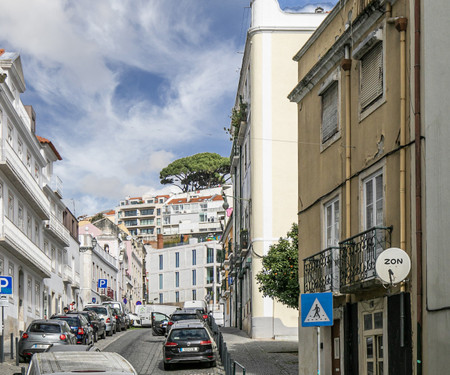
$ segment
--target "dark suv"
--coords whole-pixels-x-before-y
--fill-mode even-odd
[[[212,367],[216,366],[217,354],[217,348],[212,336],[212,333],[206,323],[201,321],[183,320],[173,324],[169,334],[164,344],[163,351],[163,356],[164,370],[170,370],[172,365],[180,363],[204,363],[208,364]]]
[[[99,316],[96,312],[92,311],[80,311],[77,313],[82,315],[87,319],[94,331],[94,341],[97,342],[99,338],[104,339],[106,338],[106,325],[104,321]]]
[[[62,320],[66,321],[74,334],[76,335],[77,339],[77,344],[81,344],[88,345],[94,343],[94,330],[90,324],[84,316],[75,312],[76,313],[61,314],[52,316],[51,319]]]
[[[167,324],[167,330],[166,335],[171,329],[172,325],[176,322],[184,320],[197,320],[203,322],[205,321],[205,318],[201,312],[197,310],[189,308],[185,308],[185,309],[176,310],[170,317],[170,318]],[[208,317],[206,314],[206,318]]]

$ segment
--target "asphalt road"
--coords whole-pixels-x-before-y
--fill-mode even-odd
[[[205,368],[205,366],[200,364],[179,365],[170,371],[164,371],[162,359],[162,345],[165,337],[156,336],[152,336],[152,330],[148,328],[136,328],[119,333],[106,340],[99,340],[95,345],[99,347],[102,351],[107,351],[116,352],[120,354],[130,362],[137,371],[139,375],[161,374],[202,374],[217,375],[222,373],[219,368]]]

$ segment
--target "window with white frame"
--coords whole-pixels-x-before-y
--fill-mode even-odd
[[[23,232],[24,230],[24,210],[23,206],[19,201],[18,206],[18,226]]]
[[[12,147],[13,143],[13,127],[8,120],[7,133],[7,140],[8,142]]]
[[[32,301],[32,281],[31,277],[28,277],[27,282],[27,296],[28,310],[31,311]]]
[[[361,110],[363,111],[380,98],[383,94],[384,77],[383,64],[383,43],[379,42],[361,57],[360,88],[360,100]]]
[[[340,238],[340,203],[339,198],[336,198],[324,205],[324,218],[325,240],[325,244],[327,248],[329,247],[338,246]]]
[[[179,272],[175,272],[175,287],[179,287],[179,279],[180,281],[179,276]]]
[[[339,128],[339,121],[338,98],[338,81],[334,81],[321,93],[322,109],[322,129],[321,127],[322,144],[326,143],[330,139],[338,132]]]
[[[13,223],[15,219],[14,210],[14,195],[11,193],[9,193],[8,198],[8,217]]]
[[[163,270],[163,256],[161,253],[159,256],[159,270]]]
[[[367,178],[363,182],[364,204],[364,230],[366,230],[376,226],[382,226],[384,223],[384,205],[383,182],[383,176],[382,171],[379,171]]]
[[[38,314],[40,310],[41,300],[40,289],[40,284],[39,282],[35,282],[35,305],[36,311]]]
[[[163,289],[163,274],[159,274],[159,289]]]

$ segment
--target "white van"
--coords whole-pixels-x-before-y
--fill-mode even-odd
[[[157,305],[152,304],[148,305],[142,305],[136,306],[136,313],[140,320],[142,327],[152,327],[152,318],[151,316],[152,312],[157,312],[162,313],[166,315],[171,315],[176,309],[177,311],[177,306],[165,305]]]
[[[203,313],[207,313],[207,305],[205,301],[199,300],[190,300],[184,302],[184,308],[194,308],[203,309]]]

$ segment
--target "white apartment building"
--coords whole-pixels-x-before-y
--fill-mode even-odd
[[[142,239],[147,242],[156,241],[157,235],[158,234],[162,233],[162,207],[163,205],[169,197],[169,195],[158,195],[154,196],[148,195],[144,195],[141,197],[128,197],[124,200],[120,201],[120,205],[115,209],[116,213],[116,221],[118,225],[123,224],[132,236]]]
[[[174,304],[183,302],[187,300],[206,300],[218,304],[220,296],[220,272],[222,245],[217,241],[198,242],[197,238],[192,238],[189,242],[189,244],[159,249],[149,249],[147,258],[149,281],[149,301],[155,303],[161,304],[170,303]]]
[[[11,333],[18,334],[19,330],[24,330],[32,319],[43,317],[59,310],[65,304],[76,296],[76,288],[71,287],[73,281],[64,278],[67,247],[76,254],[77,244],[71,243],[69,232],[63,225],[63,212],[65,208],[62,202],[61,182],[53,175],[53,162],[62,159],[50,141],[36,136],[35,114],[31,106],[24,106],[19,95],[25,91],[25,83],[20,54],[0,50],[0,238],[0,275],[12,277],[12,293],[7,298],[8,305],[4,310],[5,337]]]

